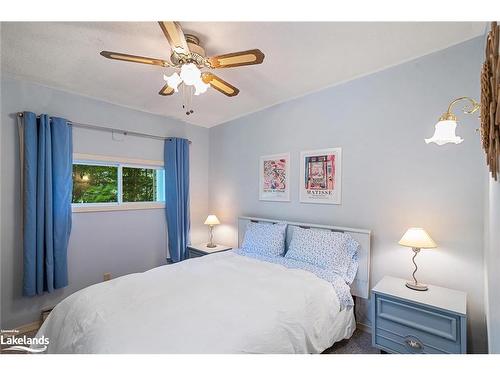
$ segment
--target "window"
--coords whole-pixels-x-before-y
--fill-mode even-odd
[[[158,165],[138,165],[131,163],[135,160],[128,159],[107,161],[99,160],[77,160],[74,156],[73,169],[73,185],[72,200],[74,211],[89,211],[125,209],[158,208],[164,207],[164,169]]]
[[[141,202],[164,201],[163,192],[163,178],[164,180],[163,170],[131,167],[123,167],[122,172],[122,176],[123,202]]]
[[[118,166],[78,164],[73,164],[73,194],[72,203],[114,203],[118,202]]]

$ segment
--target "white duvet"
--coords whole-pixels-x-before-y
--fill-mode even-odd
[[[319,353],[331,346],[334,342],[351,336],[355,326],[352,308],[341,310],[333,285],[307,271],[293,269],[236,254],[228,251],[156,268],[143,273],[133,274],[91,286],[75,293],[57,305],[37,333],[50,339],[47,353]]]

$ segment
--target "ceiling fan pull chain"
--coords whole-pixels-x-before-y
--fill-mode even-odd
[[[188,104],[186,98],[187,98],[186,93],[186,86],[183,82],[182,85],[182,96],[183,104],[182,106],[185,111],[186,115],[188,115]]]
[[[182,87],[182,107],[184,111],[185,108],[185,98],[184,91],[184,87]]]
[[[190,102],[189,109],[189,114],[190,114],[194,113],[192,104],[194,93],[193,94],[194,88],[195,87],[191,86],[189,88],[189,104]]]

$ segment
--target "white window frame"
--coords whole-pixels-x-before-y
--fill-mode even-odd
[[[88,212],[111,211],[132,210],[155,209],[160,209],[165,208],[165,201],[145,202],[122,202],[122,171],[123,167],[143,168],[149,169],[164,170],[164,162],[156,160],[139,159],[89,154],[73,153],[73,164],[93,165],[112,166],[118,168],[118,202],[102,203],[72,203],[72,212]]]

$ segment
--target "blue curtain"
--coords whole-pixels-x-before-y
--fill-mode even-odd
[[[170,138],[165,140],[164,152],[165,168],[165,189],[166,211],[168,234],[168,244],[169,254],[172,262],[176,262],[181,261],[187,258],[187,247],[189,239],[190,222],[189,207],[189,140],[180,138]]]
[[[22,182],[23,206],[23,295],[30,296],[51,292],[55,289],[64,287],[68,285],[67,263],[67,248],[71,227],[72,165],[72,130],[65,119],[42,115],[38,118],[33,112],[24,112],[20,126],[23,172]]]

